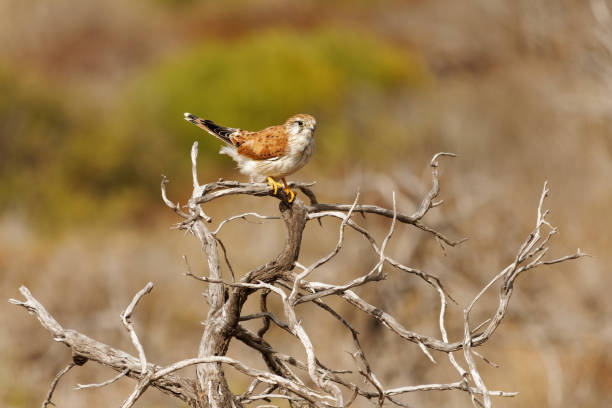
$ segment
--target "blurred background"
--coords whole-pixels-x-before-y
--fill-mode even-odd
[[[399,227],[388,250],[394,258],[438,276],[460,304],[451,306],[447,322],[451,341],[462,337],[461,310],[488,280],[511,261],[534,224],[538,199],[545,179],[550,182],[550,221],[559,228],[549,255],[562,256],[580,248],[594,257],[529,272],[520,278],[506,318],[491,340],[478,350],[502,367],[479,366],[488,388],[520,392],[514,399],[493,399],[496,407],[596,407],[612,405],[611,245],[612,167],[612,20],[605,0],[335,1],[312,0],[289,3],[282,1],[96,0],[0,0],[0,298],[19,297],[18,286],[25,283],[62,325],[135,354],[118,316],[135,293],[151,280],[156,286],[135,311],[135,325],[151,361],[164,365],[196,354],[206,310],[202,286],[184,277],[184,253],[197,273],[206,274],[206,264],[195,239],[171,228],[178,219],[159,199],[160,174],[168,175],[170,200],[185,203],[191,192],[189,152],[193,140],[200,142],[199,171],[201,183],[223,178],[244,180],[228,157],[218,155],[219,142],[181,118],[187,111],[228,126],[257,130],[302,111],[317,117],[317,153],[309,165],[290,179],[317,182],[313,189],[321,202],[351,202],[359,188],[362,202],[391,206],[391,191],[397,191],[399,209],[411,213],[430,185],[428,162],[437,151],[452,151],[459,157],[441,161],[441,197],[447,201],[425,220],[453,238],[470,238],[459,247],[442,249],[431,237],[406,226]],[[53,341],[35,319],[5,302],[0,311],[0,405],[15,408],[39,406],[55,373],[70,361],[69,350]],[[376,374],[386,387],[456,381],[458,376],[441,353],[435,366],[416,348],[340,301],[330,301],[362,334],[364,348]],[[364,298],[396,316],[409,329],[437,337],[438,294],[421,281],[388,269],[388,280],[357,290]],[[235,222],[220,232],[237,276],[275,256],[285,239],[279,221]],[[125,379],[103,389],[72,391],[74,384],[105,381],[115,373],[91,362],[65,376],[53,397],[58,406],[117,406],[129,395],[133,382]],[[324,364],[338,369],[352,366],[350,335],[333,320],[308,306],[297,311],[314,319],[304,321]],[[349,232],[343,252],[312,278],[336,284],[367,272],[377,261],[362,238]],[[307,264],[328,253],[336,243],[338,223],[327,221],[307,226],[300,263]],[[267,215],[278,214],[275,198],[233,198],[205,205],[215,224],[231,215],[254,210]],[[465,392],[429,392],[400,398],[412,406],[472,406]],[[266,339],[303,359],[302,346],[274,327]],[[179,402],[150,389],[139,406],[181,407]],[[265,365],[241,345],[232,343],[229,354],[257,368]],[[486,319],[496,306],[496,288],[479,305],[472,321]],[[359,221],[382,239],[390,224],[370,216]],[[248,379],[227,369],[232,389],[239,393],[248,387]],[[247,303],[246,313],[257,308],[255,301]]]

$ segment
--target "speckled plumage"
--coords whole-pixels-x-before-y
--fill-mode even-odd
[[[209,120],[205,120],[185,112],[185,119],[208,132],[223,141],[226,145],[221,148],[220,153],[227,154],[235,160],[241,172],[249,176],[252,181],[262,181],[269,177],[283,179],[303,167],[310,159],[315,149],[315,145],[313,136],[316,125],[315,118],[307,114],[298,114],[291,117],[282,125],[272,126],[259,131],[253,132],[235,128],[220,126]]]

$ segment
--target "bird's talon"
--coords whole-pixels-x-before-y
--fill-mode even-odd
[[[284,189],[284,192],[290,197],[288,201],[290,203],[292,203],[294,200],[296,195],[292,190],[287,188],[288,189]]]
[[[268,183],[273,189],[273,194],[276,195],[279,187],[282,188],[283,186],[283,185],[272,178],[270,177],[267,178]]]

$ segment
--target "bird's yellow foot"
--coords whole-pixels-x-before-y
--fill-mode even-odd
[[[292,189],[286,188],[282,190],[290,197],[288,201],[290,204],[295,198],[295,193],[291,190]]]
[[[284,186],[283,191],[290,197],[288,201],[290,204],[295,198],[296,194],[289,188],[285,179],[286,178],[282,178],[282,179]]]
[[[279,188],[283,188],[283,184],[280,183],[275,180],[271,177],[267,177],[267,181],[270,186],[272,187],[274,191],[273,192],[275,196],[277,193]]]

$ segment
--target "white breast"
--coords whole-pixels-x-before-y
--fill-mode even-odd
[[[290,136],[289,142],[290,150],[288,156],[291,156],[295,167],[291,172],[294,172],[298,170],[308,163],[314,152],[315,148],[315,142],[311,132],[306,135],[299,134],[294,136]]]

